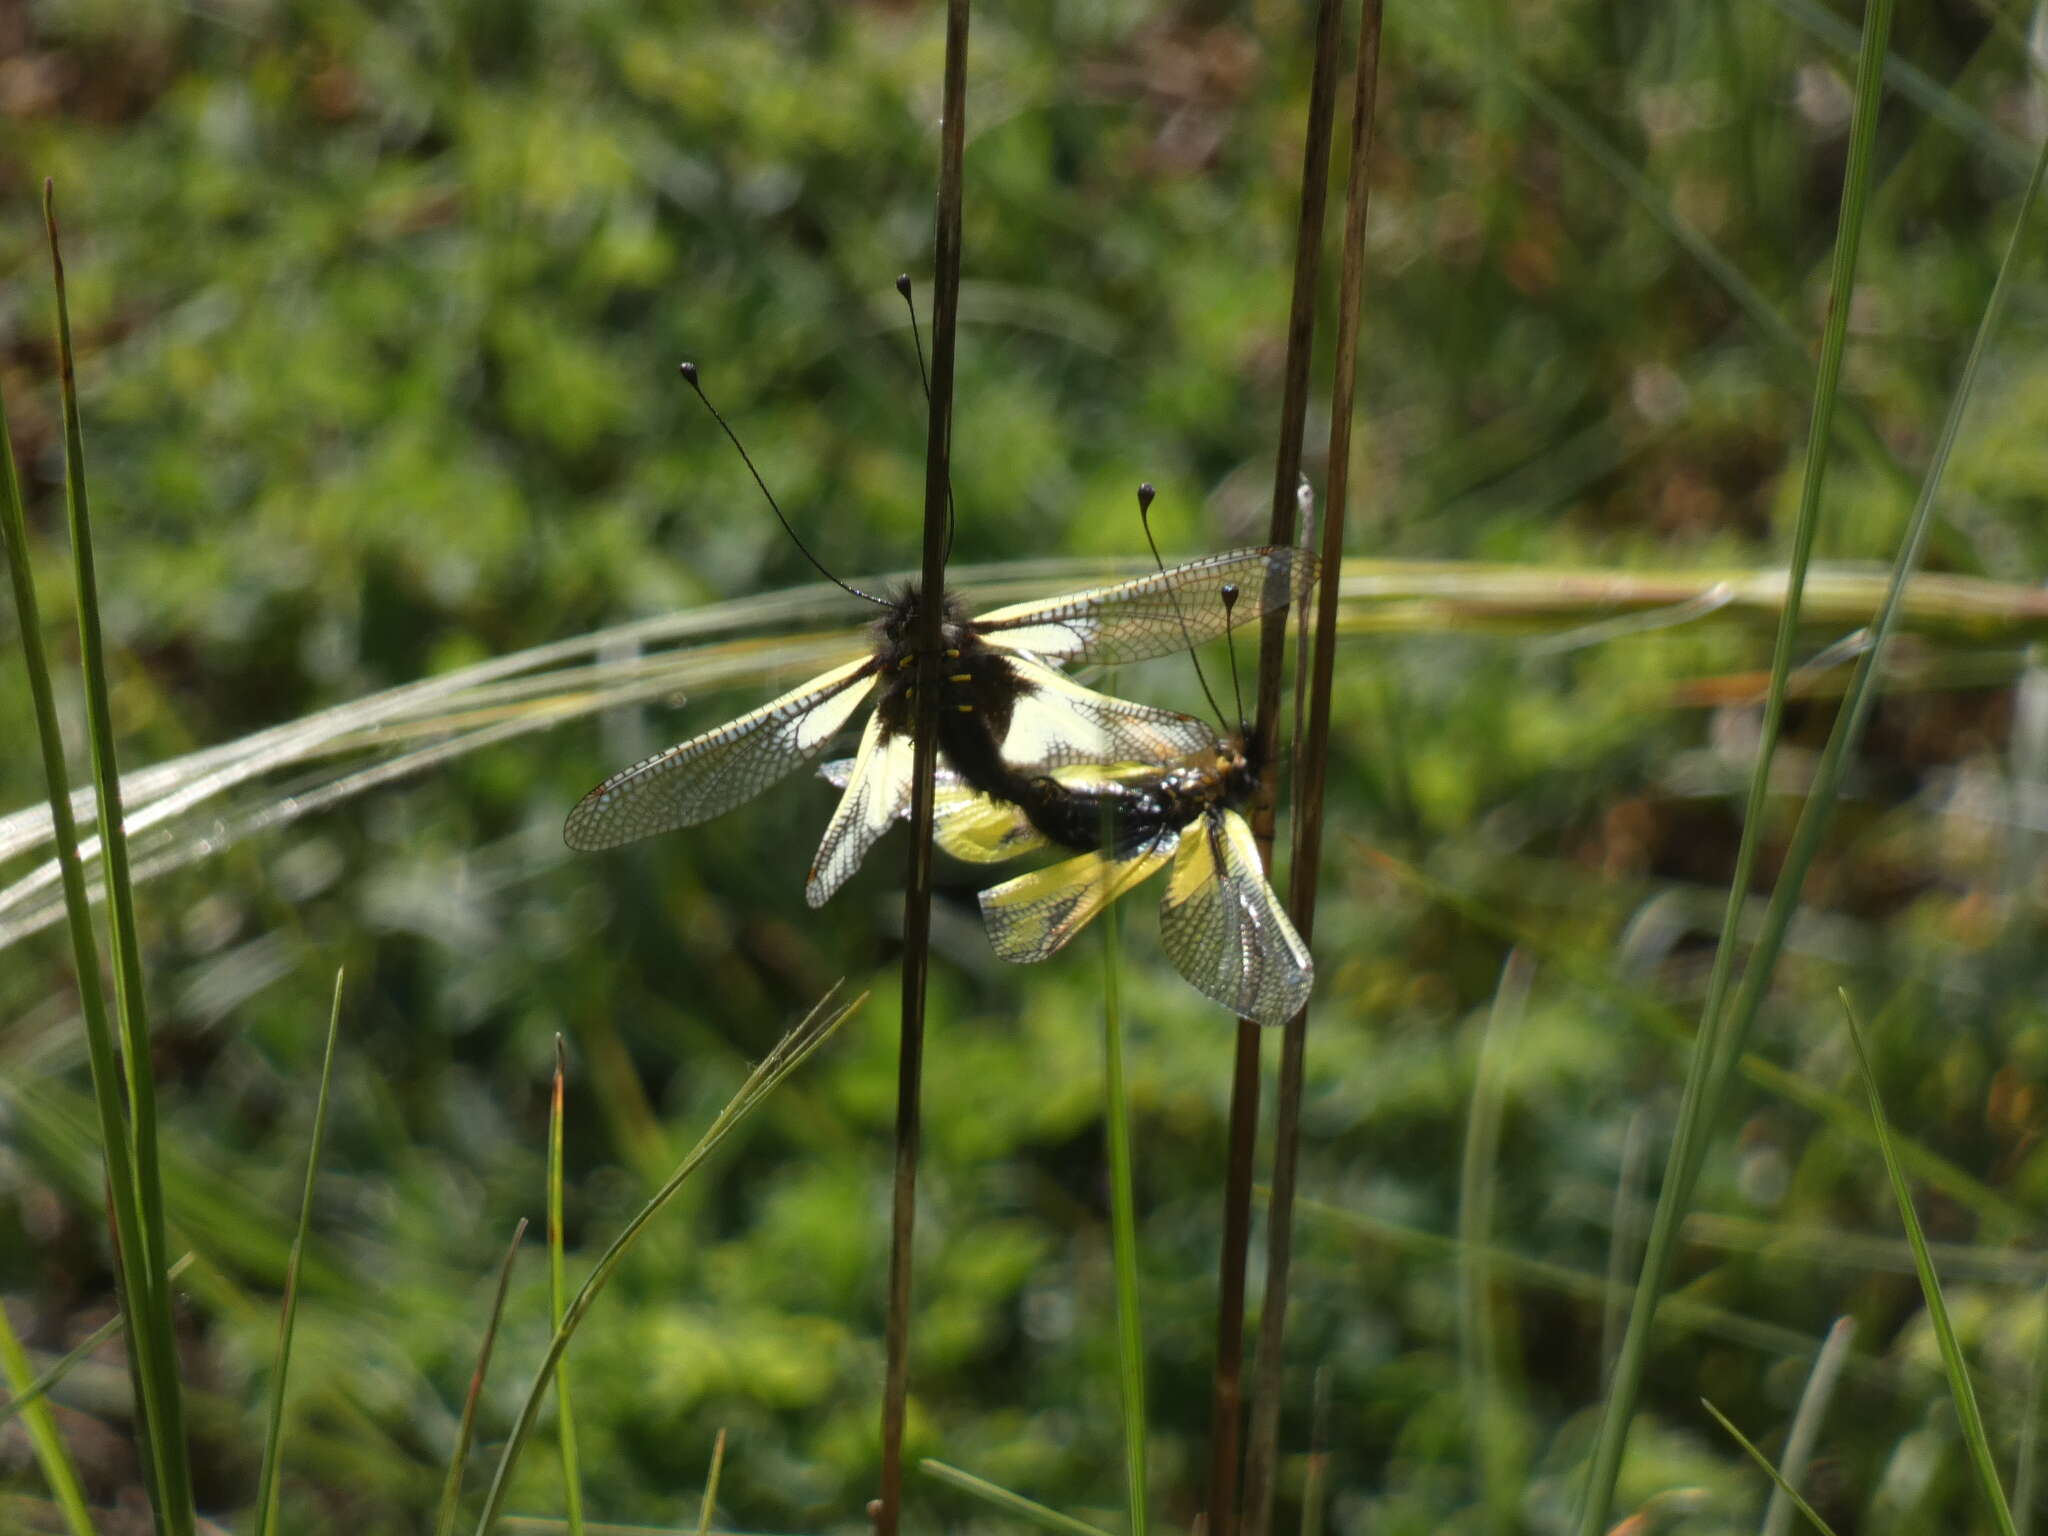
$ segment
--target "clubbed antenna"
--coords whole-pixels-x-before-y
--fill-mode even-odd
[[[853,596],[884,607],[890,606],[887,601],[850,585],[833,574],[808,548],[794,530],[736,434],[703,390],[696,365],[688,360],[679,364],[679,371],[738,452],[784,530],[809,563],[829,581]]]
[[[1179,603],[1177,590],[1169,583],[1167,592],[1193,663],[1198,681],[1219,722],[1223,721],[1223,713],[1207,682]],[[1156,495],[1155,489],[1148,481],[1138,487],[1137,496],[1142,528],[1156,568],[1163,577],[1167,573],[1149,523],[1149,511]],[[1235,587],[1226,587],[1230,603],[1235,601]],[[1229,735],[1230,727],[1224,722],[1223,733]]]
[[[1245,728],[1245,719],[1234,640],[1234,626],[1229,622],[1240,595],[1240,590],[1235,583],[1224,583],[1220,590],[1220,596],[1226,615],[1225,637],[1229,658],[1234,697],[1241,731]]]
[[[897,276],[895,285],[908,310],[922,387],[928,404],[930,397],[930,386],[912,292],[912,282],[907,272]],[[954,499],[950,480],[950,441],[948,445],[947,518],[944,545],[944,560],[949,563],[952,552],[955,523]]]

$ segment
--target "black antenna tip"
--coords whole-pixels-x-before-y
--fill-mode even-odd
[[[1233,610],[1240,596],[1240,588],[1234,583],[1224,583],[1221,588],[1220,594],[1227,615]]]
[[[696,365],[688,360],[679,364],[679,374],[695,388],[698,384],[698,370]]]
[[[902,273],[895,279],[895,287],[901,296],[907,299],[911,296],[911,279],[907,273]]]
[[[1141,517],[1147,516],[1156,494],[1155,489],[1150,482],[1144,482],[1137,488],[1137,496]]]

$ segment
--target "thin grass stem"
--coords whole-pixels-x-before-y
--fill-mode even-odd
[[[1098,921],[1103,935],[1105,1096],[1118,1338],[1118,1357],[1130,1528],[1135,1536],[1144,1536],[1149,1529],[1147,1490],[1147,1410],[1145,1360],[1138,1274],[1138,1249],[1132,1145],[1124,1068],[1120,995],[1120,908],[1112,901]]]
[[[1216,1361],[1212,1381],[1207,1536],[1235,1536],[1240,1526],[1240,1475],[1249,1493],[1254,1469],[1241,1467],[1245,1293],[1249,1260],[1252,1171],[1259,1114],[1261,1034],[1257,1024],[1239,1019],[1235,1034],[1219,1279]],[[1343,12],[1342,0],[1318,0],[1314,33],[1316,42],[1304,131],[1298,214],[1269,537],[1274,545],[1294,544],[1327,197],[1327,169],[1334,128],[1338,48]],[[1256,758],[1266,765],[1250,809],[1250,821],[1268,878],[1271,872],[1277,790],[1275,763],[1287,618],[1282,609],[1262,620],[1253,732]]]
[[[1703,1157],[1707,1128],[1721,1103],[1770,980],[1804,884],[1832,816],[1849,755],[1860,740],[1877,692],[1873,686],[1895,630],[1905,587],[1924,550],[1937,493],[1989,345],[2005,307],[2021,241],[2048,165],[2048,139],[2044,139],[1991,293],[1936,444],[1871,633],[1817,767],[1809,794],[1796,824],[1740,986],[1722,1021],[1709,998],[1664,1188],[1655,1214],[1636,1302],[1616,1379],[1625,1388],[1610,1398],[1594,1465],[1593,1490],[1580,1536],[1597,1536],[1596,1505],[1611,1497],[1628,1416],[1647,1356],[1642,1331],[1654,1306]],[[1733,922],[1721,940],[1725,949],[1733,945]],[[1888,21],[1888,0],[1873,2]]]
[[[307,1167],[298,1222],[287,1265],[258,1494],[258,1536],[267,1536],[276,1528],[286,1388],[298,1307],[301,1264],[309,1235],[312,1207],[325,1131],[341,1013],[344,972],[337,970],[309,1143]]]
[[[1773,651],[1771,678],[1726,909],[1660,1199],[1654,1211],[1634,1305],[1603,1408],[1579,1529],[1580,1536],[1596,1536],[1606,1525],[1631,1419],[1647,1365],[1649,1328],[1720,1100],[1713,1090],[1723,1046],[1723,1007],[1735,963],[1740,919],[1763,838],[1772,766],[1792,669],[1804,579],[1815,538],[1868,189],[1891,17],[1891,0],[1870,0],[1865,21],[1830,288],[1784,606]],[[1788,870],[1778,887],[1797,892],[1799,881]],[[1750,969],[1768,974],[1769,962],[1753,956]]]
[[[1353,68],[1346,203],[1330,434],[1326,458],[1328,489],[1321,530],[1322,569],[1332,575],[1319,584],[1312,656],[1296,660],[1311,672],[1299,757],[1287,910],[1304,942],[1313,943],[1322,836],[1337,622],[1336,581],[1347,524],[1351,446],[1371,188],[1370,171],[1382,21],[1381,0],[1364,0]],[[1272,1527],[1277,1481],[1279,1424],[1284,1382],[1286,1324],[1308,1012],[1306,1007],[1284,1026],[1276,1097],[1272,1201],[1268,1212],[1265,1288],[1247,1453],[1242,1521],[1248,1536],[1266,1536]],[[1327,95],[1311,103],[1311,137],[1322,134],[1321,153],[1305,152],[1304,178],[1313,177],[1317,188],[1315,218],[1310,221],[1306,183],[1300,240],[1321,247],[1321,187],[1326,180],[1341,14],[1320,18],[1315,75],[1319,86],[1327,79]],[[1259,701],[1261,742],[1270,755],[1285,615],[1270,617],[1262,636]],[[1282,474],[1297,481],[1305,416],[1283,413]],[[1293,542],[1292,513],[1283,518],[1282,503],[1299,504],[1277,476],[1271,542]],[[1297,249],[1296,301],[1315,286],[1316,266]],[[1271,800],[1267,797],[1264,850],[1270,870]],[[1309,351],[1310,332],[1290,333],[1290,363],[1296,339]]]
[[[2020,1431],[2016,1463],[2013,1506],[2017,1536],[2030,1536],[2040,1461],[2040,1426],[2044,1385],[2048,1378],[2048,1287],[2037,1292],[2035,1301],[2037,1336]]]
[[[2017,1536],[2014,1520],[1999,1477],[1986,1428],[1913,1200],[1910,1185],[1892,1143],[1877,1081],[1851,1000],[1845,990],[1839,992],[1846,1022],[1868,1097],[1872,1122],[1915,1263],[1931,1326],[1936,1336],[1958,1422],[1982,1496],[2004,1536]]]
[[[1770,1478],[1779,1492],[1824,1536],[1835,1536],[1831,1529],[1751,1441],[1709,1400],[1702,1398],[1701,1403],[1706,1410]]]
[[[1856,1326],[1853,1317],[1843,1316],[1832,1325],[1816,1357],[1789,1430],[1781,1467],[1779,1484],[1768,1503],[1759,1536],[1789,1536],[1795,1506],[1795,1492],[1818,1444],[1821,1425],[1855,1338]]]
[[[51,1405],[43,1398],[50,1384],[61,1376],[61,1371],[46,1372],[42,1378],[32,1378],[29,1359],[4,1306],[0,1306],[0,1367],[14,1396],[0,1408],[0,1423],[19,1414],[53,1499],[62,1513],[69,1536],[94,1536],[94,1527],[76,1467],[58,1429]],[[79,1354],[75,1351],[59,1364],[66,1365]],[[103,1335],[109,1331],[111,1324],[98,1331]]]
[[[727,1443],[727,1430],[722,1426],[716,1434],[700,1508],[697,1536],[707,1536],[711,1530]]]
[[[1302,1536],[1320,1536],[1325,1522],[1331,1477],[1331,1453],[1329,1447],[1329,1422],[1331,1402],[1330,1371],[1327,1364],[1316,1371],[1313,1385],[1310,1445],[1304,1473],[1300,1530]]]
[[[1459,1238],[1460,1363],[1468,1424],[1475,1444],[1482,1501],[1497,1523],[1505,1523],[1520,1497],[1520,1484],[1504,1433],[1506,1398],[1499,1368],[1498,1326],[1493,1315],[1489,1238],[1491,1234],[1505,1092],[1504,1054],[1526,1008],[1534,968],[1521,950],[1513,950],[1506,961],[1480,1042],[1460,1173]]]
[[[1643,1185],[1647,1156],[1647,1136],[1641,1111],[1631,1113],[1624,1135],[1619,1174],[1612,1208],[1607,1276],[1610,1287],[1608,1303],[1603,1310],[1601,1336],[1601,1377],[1604,1382],[1611,1375],[1625,1324],[1628,1292],[1627,1275],[1636,1263],[1642,1239],[1642,1213],[1645,1208]]]
[[[917,1161],[921,1139],[921,1087],[929,948],[938,689],[946,557],[950,540],[950,457],[960,277],[969,0],[948,0],[935,221],[934,280],[919,622],[917,637],[913,780],[905,896],[896,1132],[893,1174],[879,1493],[874,1518],[875,1536],[897,1536],[901,1517],[903,1440],[907,1416]]]
[[[555,1035],[555,1061],[551,1093],[547,1164],[547,1239],[549,1263],[551,1323],[559,1328],[568,1303],[565,1270],[563,1203],[566,1053],[562,1035]],[[571,1536],[583,1536],[584,1525],[579,1464],[568,1373],[565,1361],[557,1367],[555,1385],[558,1435],[563,1476],[566,1524]]]
[[[475,1366],[466,1392],[456,1440],[443,1488],[436,1524],[436,1536],[451,1536],[459,1509],[463,1479],[483,1387],[489,1367],[513,1268],[529,1222],[521,1218],[499,1267],[491,1305],[488,1312]]]
[[[1110,1536],[1100,1528],[1052,1509],[950,1465],[930,1458],[920,1461],[920,1469],[932,1477],[1036,1526],[1068,1536]]]
[[[152,1509],[169,1536],[190,1536],[193,1520],[165,1283],[160,1269],[151,1282],[130,1138],[123,1069],[114,1044],[71,801],[53,687],[30,563],[21,490],[4,405],[0,400],[0,541],[5,543],[51,814],[51,829],[64,896],[105,1168],[105,1186],[118,1293],[129,1316],[128,1358],[136,1405],[136,1426]],[[76,470],[75,441],[67,434],[67,468]],[[60,356],[70,356],[60,327]]]
[[[572,1337],[621,1264],[654,1219],[672,1202],[701,1164],[739,1123],[836,1031],[840,1024],[867,1000],[865,992],[843,1006],[832,1006],[836,987],[761,1060],[666,1181],[630,1219],[600,1257],[569,1304],[540,1361],[503,1448],[476,1528],[477,1536],[487,1536],[499,1519],[514,1469],[533,1430],[556,1369]]]
[[[99,604],[67,290],[51,180],[44,180],[43,209],[54,287],[60,392],[64,429],[68,523],[73,553],[81,665],[105,888],[117,1021],[121,1036],[141,1257],[139,1271],[144,1306],[154,1323],[134,1336],[155,1355],[159,1397],[152,1410],[151,1430],[172,1511],[189,1511],[191,1496],[166,1269],[168,1265],[150,1035]]]

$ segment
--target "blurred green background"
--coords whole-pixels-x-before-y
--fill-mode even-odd
[[[67,616],[55,369],[36,189],[58,183],[126,763],[139,766],[460,665],[619,621],[787,587],[809,574],[674,371],[692,358],[814,550],[850,578],[914,563],[925,416],[895,274],[928,292],[941,18],[932,4],[30,0],[0,8],[0,364],[52,631]],[[901,838],[820,913],[800,893],[831,794],[801,777],[715,824],[602,858],[564,857],[560,818],[602,773],[766,698],[768,687],[703,695],[479,753],[161,880],[143,892],[176,1225],[198,1255],[185,1313],[201,1508],[236,1519],[251,1502],[275,1316],[334,967],[351,976],[286,1449],[288,1530],[424,1530],[452,1438],[496,1258],[520,1215],[538,1217],[553,1035],[569,1038],[572,1270],[600,1249],[780,1031],[842,975],[876,996],[663,1219],[571,1350],[593,1517],[684,1525],[721,1425],[731,1432],[720,1518],[750,1530],[860,1530],[876,1467]],[[1743,689],[1691,686],[1763,666],[1765,630],[1711,621],[1567,648],[1485,634],[1450,605],[1431,628],[1342,650],[1324,903],[1290,1352],[1285,1500],[1297,1496],[1320,1372],[1336,1531],[1560,1530],[1601,1387],[1603,1305],[1507,1266],[1495,1291],[1505,1403],[1483,1435],[1462,1392],[1454,1231],[1473,1106],[1500,1119],[1490,1225],[1501,1249],[1599,1279],[1661,1160],[1732,855],[1756,726]],[[1845,139],[1856,12],[1807,0],[1393,6],[1382,67],[1351,550],[1599,570],[1766,567],[1780,559],[1800,468]],[[1861,1332],[1811,1492],[1840,1531],[1982,1530],[1832,995],[1862,999],[1894,1119],[1950,1170],[1922,1191],[2008,1469],[2035,1371],[2044,1076],[2044,694],[2020,651],[1919,645],[1881,709],[1754,1045],[1807,1095],[1747,1085],[1714,1150],[1680,1284],[1715,1313],[1663,1333],[1623,1499],[1703,1488],[1670,1529],[1753,1530],[1764,1485],[1697,1407],[1703,1393],[1774,1451],[1814,1340],[1845,1313]],[[975,7],[954,481],[962,562],[1138,552],[1131,489],[1150,479],[1168,559],[1259,540],[1267,512],[1309,60],[1305,5],[1074,3]],[[937,922],[912,1447],[1113,1526],[1122,1494],[1101,1123],[1100,960],[1091,942],[1029,973],[996,964],[974,922],[971,873],[949,867]],[[1888,560],[1991,280],[2040,124],[2019,9],[1944,0],[1899,15],[1821,554]],[[1186,1524],[1201,1487],[1230,1026],[1165,966],[1147,893],[1124,906],[1160,1518]],[[67,951],[45,932],[0,965],[0,1293],[42,1359],[78,1341],[112,1305]],[[1932,566],[2026,583],[2048,544],[2048,298],[2029,264],[1949,478]],[[118,1352],[102,1351],[57,1396],[96,1501],[140,1507]],[[519,1271],[482,1430],[499,1436],[546,1332],[543,1264]],[[39,798],[26,693],[10,666],[0,692],[0,811]],[[1473,1093],[1485,1023],[1516,936],[1535,967],[1527,1004],[1493,1035],[1494,1097]],[[40,1529],[35,1466],[15,1426],[0,1430],[0,1520]],[[1001,1526],[964,1496],[913,1480],[918,1529]],[[1785,783],[1796,790],[1833,713],[1825,697],[1795,706]],[[513,1508],[554,1516],[560,1487],[548,1442],[530,1448]],[[1191,704],[1185,660],[1124,670],[1118,692]]]

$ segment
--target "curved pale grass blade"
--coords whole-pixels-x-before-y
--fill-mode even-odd
[[[811,679],[748,714],[655,755],[608,778],[576,804],[564,825],[564,841],[579,851],[601,850],[714,818],[754,797],[823,750],[872,689],[874,661],[866,656]]]
[[[1306,1004],[1314,979],[1310,955],[1263,874],[1249,824],[1236,811],[1215,808],[1183,831],[1161,906],[1161,945],[1188,983],[1238,1015],[1265,1025],[1282,1025]]]
[[[989,643],[1047,658],[1113,664],[1147,659],[1210,640],[1291,602],[1313,579],[1317,559],[1307,551],[1285,547],[1265,547],[1226,552],[1118,584],[1051,599],[998,608],[975,619],[975,630]],[[1223,586],[1236,586],[1239,595],[1234,607],[1224,605]]]
[[[979,899],[991,944],[999,957],[1013,963],[1033,963],[1050,957],[1111,902],[1160,869],[1171,856],[1179,833],[1169,828],[1140,844],[1108,853],[1093,851],[1007,881],[980,893]]]

